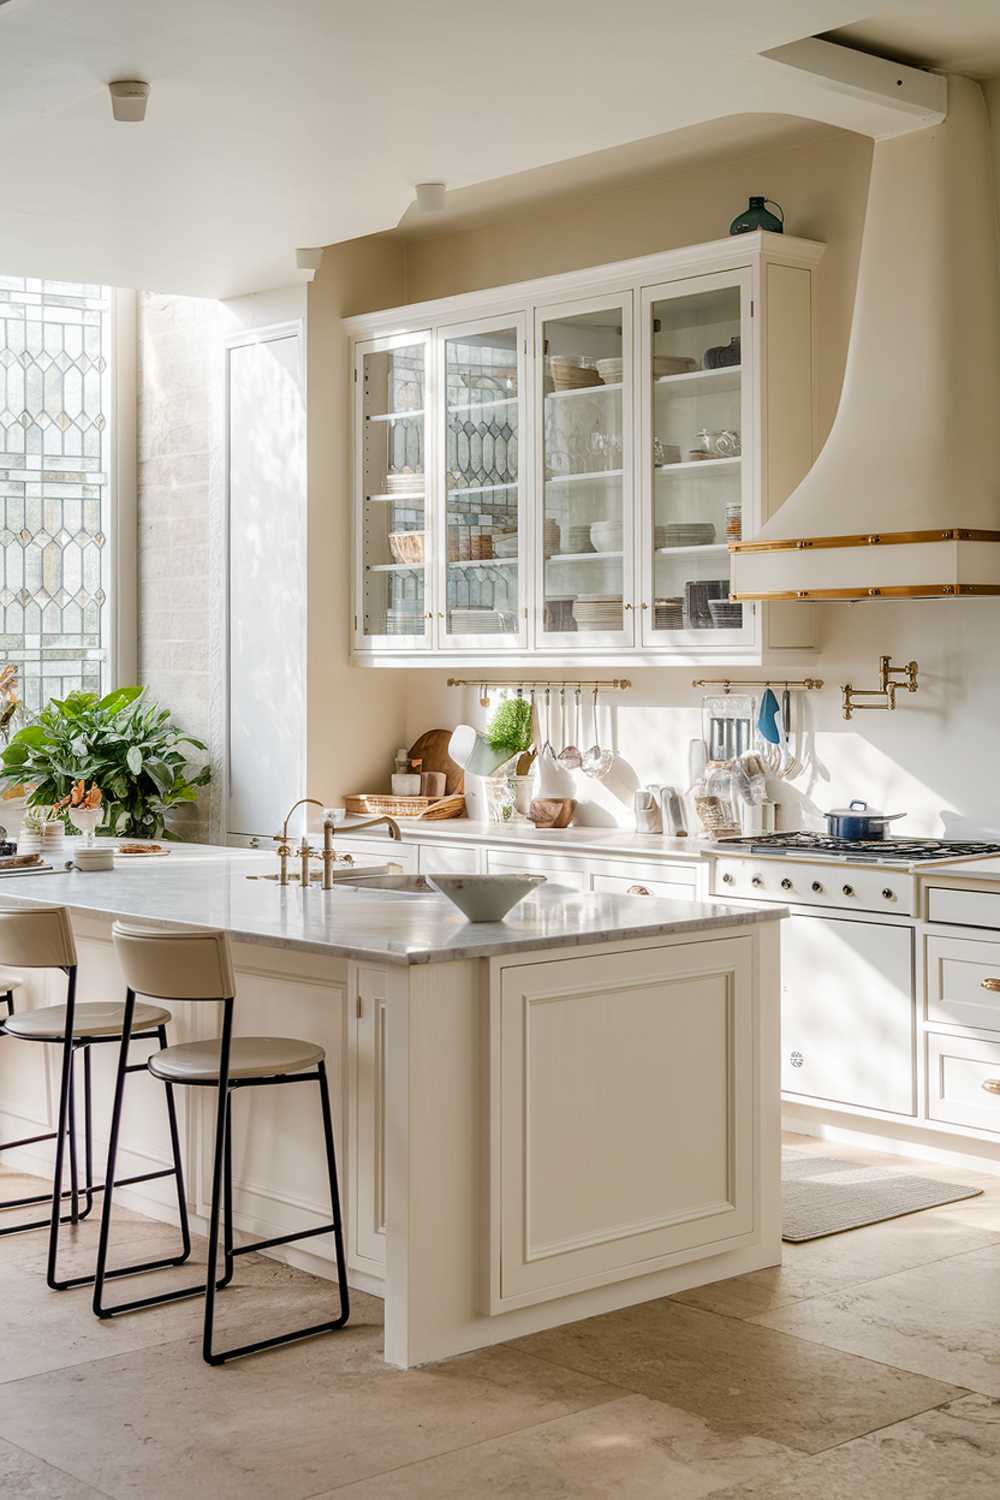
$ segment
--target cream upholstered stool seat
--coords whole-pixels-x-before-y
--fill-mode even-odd
[[[72,1033],[75,1038],[120,1038],[124,1017],[124,1004],[111,1002],[77,1002],[74,1011]],[[67,1019],[67,1006],[57,1005],[16,1014],[7,1021],[5,1028],[10,1035],[29,1040],[61,1041],[65,1039]],[[136,1006],[134,1024],[136,1029],[142,1031],[168,1024],[172,1018],[168,1010],[148,1005]]]
[[[173,1045],[150,1056],[147,1069],[166,1083],[216,1088],[217,1100],[213,1155],[207,1279],[203,1284],[159,1293],[109,1307],[103,1297],[113,1197],[110,1189],[105,1193],[93,1304],[96,1315],[104,1318],[204,1293],[205,1301],[202,1354],[206,1362],[215,1366],[236,1357],[342,1328],[348,1322],[350,1307],[331,1108],[322,1046],[290,1037],[233,1037],[236,986],[228,934],[204,928],[148,929],[116,921],[112,937],[127,986],[121,1053],[110,1130],[106,1181],[114,1181],[127,1046],[139,1009],[136,994],[163,1001],[212,1002],[222,1007],[222,1034],[214,1040]],[[238,1089],[314,1082],[318,1085],[332,1215],[330,1223],[236,1246],[233,1229],[232,1123],[231,1094]],[[213,1347],[215,1295],[232,1281],[237,1256],[333,1233],[339,1285],[339,1312],[335,1319],[221,1351]],[[220,1217],[225,1271],[220,1281],[216,1279],[220,1234]]]
[[[266,1037],[237,1037],[232,1039],[229,1062],[229,1078],[236,1079],[270,1077],[299,1072],[322,1061],[325,1055],[323,1048],[310,1042],[293,1039]],[[172,1045],[149,1059],[149,1071],[159,1078],[178,1083],[217,1082],[220,1074],[221,1056],[221,1042],[207,1041]]]
[[[60,1224],[84,1220],[93,1208],[94,1196],[106,1188],[93,1182],[91,1048],[104,1043],[121,1041],[126,1009],[120,1002],[77,1002],[77,958],[73,934],[66,909],[58,906],[0,907],[0,960],[24,970],[60,970],[66,975],[66,1004],[15,1012],[14,993],[24,982],[11,968],[0,968],[0,999],[6,1002],[7,1014],[0,1024],[0,1032],[18,1042],[58,1045],[62,1052],[56,1129],[24,1140],[5,1143],[3,1149],[55,1140],[52,1193],[0,1203],[4,1211],[52,1201],[49,1218],[0,1228],[0,1236],[48,1226],[49,1232],[47,1283],[58,1291],[94,1282],[90,1274],[59,1280],[57,1269]],[[115,1276],[182,1264],[191,1253],[176,1114],[170,1083],[164,1082],[173,1166],[123,1179],[115,1186],[175,1177],[182,1238],[181,1254],[141,1264],[115,1269]],[[162,1006],[142,1006],[130,1039],[167,1045],[166,1027],[172,1016]],[[83,1051],[84,1183],[80,1186],[78,1168],[75,1081],[77,1053]],[[71,1187],[63,1190],[65,1149],[68,1142]],[[62,1215],[62,1199],[70,1198],[70,1214]],[[145,1070],[145,1064],[130,1064],[126,1071]]]

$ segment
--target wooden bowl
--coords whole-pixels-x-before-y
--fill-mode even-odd
[[[575,799],[543,799],[531,800],[529,815],[530,821],[540,828],[552,828],[559,829],[567,827],[570,823],[576,806]]]

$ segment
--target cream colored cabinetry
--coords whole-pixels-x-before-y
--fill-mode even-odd
[[[491,1119],[495,1171],[493,1208],[498,1234],[494,1247],[492,1311],[498,1312],[664,1268],[675,1261],[735,1248],[753,1229],[753,1127],[754,1009],[750,936],[506,968],[493,1001]]]
[[[353,993],[348,1014],[349,1103],[348,1152],[350,1164],[348,1186],[349,1222],[348,1253],[351,1266],[379,1278],[385,1274],[385,1200],[386,972],[382,967],[358,965],[353,974]]]
[[[808,469],[815,452],[812,337],[815,270],[824,247],[813,242],[759,232],[635,260],[352,319],[356,390],[354,654],[363,665],[527,665],[760,662],[770,652],[812,646],[810,611],[727,605],[730,540],[750,537]]]

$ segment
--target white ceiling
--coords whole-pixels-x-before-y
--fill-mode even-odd
[[[107,281],[157,290],[228,296],[294,282],[294,248],[326,244],[391,228],[407,209],[415,181],[440,178],[457,189],[732,114],[785,113],[878,133],[863,105],[757,55],[787,42],[857,22],[868,12],[905,13],[909,1],[797,0],[511,0],[495,5],[445,0],[86,0],[0,0],[0,271]],[[141,77],[152,84],[147,120],[142,126],[113,123],[105,84],[120,77]],[[949,13],[960,13],[978,0],[950,0]]]

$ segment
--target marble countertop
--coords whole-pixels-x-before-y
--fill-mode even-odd
[[[457,840],[486,843],[492,846],[512,846],[549,854],[561,852],[583,855],[590,853],[608,857],[618,855],[697,863],[718,850],[712,843],[694,838],[679,838],[657,834],[639,834],[616,827],[573,826],[562,830],[536,829],[529,826],[496,824],[468,819],[431,820],[400,820],[404,843]],[[360,831],[356,837],[392,843],[383,826]],[[346,822],[337,826],[334,840],[351,836],[350,825]]]
[[[583,893],[548,882],[527,898],[500,924],[471,924],[442,896],[397,897],[339,887],[327,892],[247,877],[274,871],[274,853],[192,845],[173,845],[166,858],[118,862],[113,870],[83,873],[75,870],[0,877],[0,902],[64,904],[74,915],[127,918],[154,923],[223,928],[237,941],[377,962],[414,964],[736,927],[782,918],[785,908],[741,909],[613,894]]]

